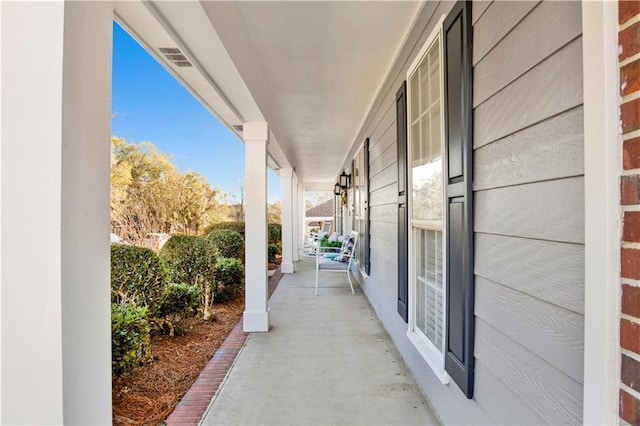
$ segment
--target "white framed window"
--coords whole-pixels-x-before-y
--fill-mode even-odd
[[[409,248],[409,323],[408,335],[410,339],[443,383],[448,383],[448,376],[445,371],[444,352],[446,305],[444,247],[446,239],[442,232],[445,228],[443,171],[444,159],[443,110],[442,33],[443,16],[429,37],[407,73],[408,111],[408,147],[407,164],[408,168]]]
[[[352,181],[353,207],[354,205],[353,213],[354,217],[353,224],[354,231],[358,232],[358,245],[356,257],[358,267],[362,274],[366,275],[365,267],[366,247],[365,241],[366,237],[367,229],[366,205],[367,201],[366,187],[365,158],[364,152],[367,148],[364,144],[358,151],[353,160]]]

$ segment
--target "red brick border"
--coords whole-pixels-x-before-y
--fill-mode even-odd
[[[640,278],[640,250],[635,246],[640,240],[640,212],[627,209],[623,212],[621,248],[620,253],[622,286],[620,312],[620,378],[619,417],[634,426],[640,426],[640,362],[637,357],[640,353],[640,288],[636,283]],[[640,206],[640,138],[629,133],[640,129],[640,99],[635,95],[640,94],[640,60],[635,57],[640,51],[640,2],[636,0],[628,1],[618,0],[619,23],[624,29],[618,28],[620,86],[620,96],[627,99],[620,106],[620,116],[623,140],[623,158],[622,167],[624,172],[620,178],[620,202],[622,206]],[[621,61],[625,61],[624,65],[620,66]]]
[[[244,345],[249,334],[242,331],[242,320],[240,320],[227,337],[200,374],[194,383],[171,414],[166,420],[167,426],[194,426],[198,425],[229,371],[241,349]],[[268,279],[269,297],[273,293],[283,275],[279,267],[275,274]]]
[[[249,334],[242,331],[242,320],[240,320],[219,348],[191,387],[166,421],[167,425],[197,425],[206,411],[209,405],[211,400],[218,390],[240,350],[243,346]]]

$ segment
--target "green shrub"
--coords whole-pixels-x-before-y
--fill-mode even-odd
[[[155,315],[161,299],[168,276],[168,270],[163,261],[156,253],[147,248],[125,245],[111,245],[111,301],[118,304],[129,303],[138,306],[148,306],[150,315]]]
[[[170,283],[165,287],[165,289],[159,311],[159,317],[154,318],[154,322],[161,332],[166,332],[168,330],[171,337],[175,336],[176,329],[180,327],[183,319],[187,316],[191,316],[196,313],[201,301],[202,291],[197,285],[193,285]]]
[[[215,270],[217,288],[215,302],[224,302],[238,296],[242,290],[242,279],[244,275],[244,266],[240,260],[235,258],[226,258],[222,257],[218,259]]]
[[[165,317],[173,315],[187,314],[196,311],[200,303],[200,299],[202,292],[197,285],[193,285],[170,283],[165,288],[165,289],[159,311],[160,315]]]
[[[202,296],[203,318],[207,320],[212,318],[211,305],[215,295],[215,270],[217,251],[207,238],[198,236],[177,235],[170,238],[159,252],[160,256],[164,259],[169,269],[169,274],[171,282],[184,283],[191,285],[197,285],[201,291]]]
[[[244,239],[245,233],[245,222],[220,222],[218,223],[212,224],[205,229],[205,235],[207,235],[213,231],[222,229],[235,231],[241,234]]]
[[[150,329],[147,317],[147,308],[142,306],[138,307],[130,304],[112,304],[111,313],[112,343],[112,370],[114,374],[119,375],[142,362],[151,361]]]
[[[275,223],[269,223],[268,226],[268,243],[270,244],[281,245],[282,235],[282,228],[281,224]]]
[[[244,238],[239,232],[227,229],[213,230],[206,238],[217,248],[219,257],[243,259],[244,257]]]
[[[338,241],[329,241],[329,237],[328,236],[324,236],[320,241],[320,246],[323,247],[340,247],[342,246],[342,242]]]
[[[269,244],[268,247],[268,261],[270,262],[274,262],[276,258],[276,257],[281,251],[280,246],[279,246],[275,244]]]
[[[237,258],[226,258],[222,257],[218,259],[215,269],[216,282],[229,286],[236,286],[240,285],[244,274],[244,266]]]
[[[169,269],[169,277],[171,282],[184,283],[191,285],[197,285],[202,288],[205,283],[212,283],[214,280],[214,270],[216,259],[216,250],[206,238],[198,236],[177,235],[170,238],[159,252]]]

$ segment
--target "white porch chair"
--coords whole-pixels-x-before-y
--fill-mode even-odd
[[[318,237],[317,233],[311,233],[308,235],[304,235],[303,255],[309,257],[316,257],[317,253],[318,241]]]
[[[350,275],[350,270],[356,251],[358,240],[358,233],[352,231],[349,236],[345,236],[341,247],[318,247],[316,254],[316,271],[315,294],[318,294],[319,271],[346,273],[352,293],[355,294],[354,289]]]

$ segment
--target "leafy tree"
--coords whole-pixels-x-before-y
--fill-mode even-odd
[[[198,234],[208,224],[226,219],[229,209],[220,204],[224,197],[220,190],[212,188],[203,176],[195,172],[179,172],[167,155],[158,151],[153,144],[147,142],[139,144],[128,143],[124,139],[112,137],[111,174],[111,220],[112,230],[134,245],[144,245],[147,234],[156,232],[167,233]]]
[[[270,223],[281,223],[281,201],[277,201],[271,204],[268,204],[267,211],[267,222]]]
[[[305,209],[309,209],[314,207],[333,198],[334,196],[333,192],[321,191],[311,191],[305,193],[306,197],[305,202]]]

